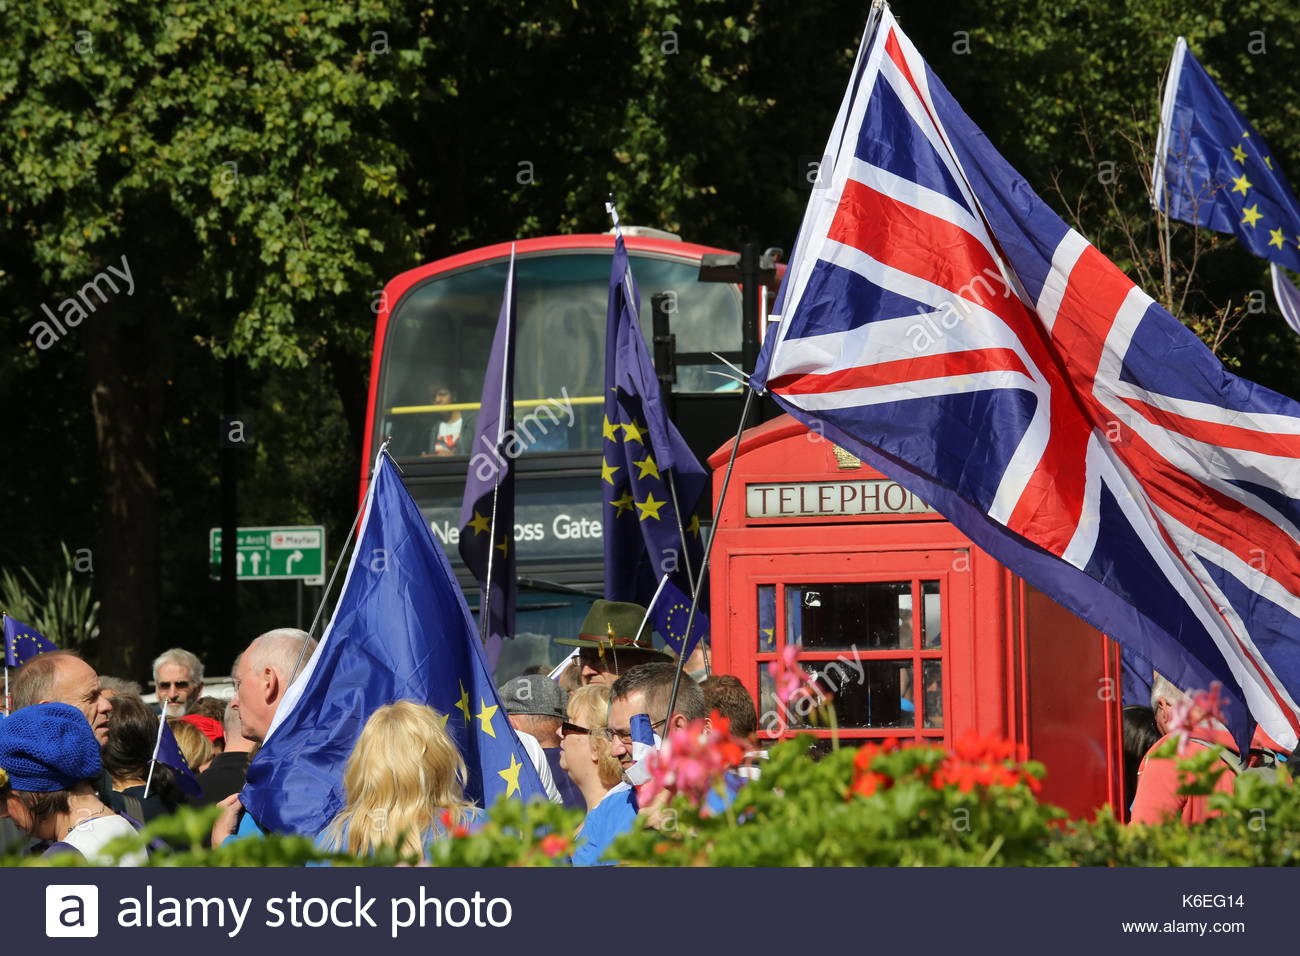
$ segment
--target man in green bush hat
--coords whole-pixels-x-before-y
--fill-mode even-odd
[[[595,684],[612,685],[622,673],[639,664],[673,660],[672,655],[653,647],[645,608],[633,603],[602,600],[596,600],[582,624],[578,638],[558,638],[554,643],[579,647],[579,660],[583,685]]]

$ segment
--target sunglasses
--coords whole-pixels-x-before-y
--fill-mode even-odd
[[[173,688],[180,690],[188,689],[190,685],[190,681],[178,681],[172,682],[164,681],[156,682],[156,687],[161,690],[165,690]]]
[[[591,729],[566,721],[561,724],[561,735],[578,734],[591,734]]]

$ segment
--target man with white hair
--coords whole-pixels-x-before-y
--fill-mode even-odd
[[[224,751],[213,758],[207,769],[198,774],[197,778],[206,802],[217,803],[240,791],[244,784],[248,764],[256,747],[255,743],[244,737],[237,704],[233,700],[226,704],[222,725],[226,744]],[[239,663],[237,659],[234,670],[238,670]]]
[[[195,701],[202,696],[204,669],[202,663],[196,655],[181,648],[170,648],[153,661],[152,671],[159,705],[166,708],[166,716],[171,717],[184,716]]]
[[[280,628],[266,632],[254,640],[237,660],[233,675],[235,694],[231,709],[238,714],[241,734],[246,740],[260,744],[268,733],[280,704],[294,679],[302,673],[318,643],[307,633],[295,628]],[[237,793],[220,802],[226,811],[218,820],[213,832],[213,845],[217,844],[233,833],[237,837],[261,834],[261,830],[249,814],[243,813],[240,820],[241,808]]]

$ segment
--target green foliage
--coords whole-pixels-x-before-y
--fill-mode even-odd
[[[1209,804],[1221,814],[1191,828],[1176,820],[1156,826],[1125,826],[1105,808],[1091,820],[1065,823],[1062,810],[1037,801],[1030,780],[1042,777],[1038,764],[965,763],[976,772],[970,781],[936,778],[952,757],[936,748],[911,748],[871,755],[866,767],[855,766],[858,752],[844,747],[817,761],[808,755],[805,743],[794,739],[774,747],[759,780],[747,783],[727,812],[708,817],[680,797],[661,814],[659,829],[646,828],[644,813],[633,831],[616,840],[610,855],[627,865],[694,866],[1290,866],[1300,864],[1300,802],[1285,770],[1275,779],[1253,774],[1241,775],[1232,794],[1213,793]],[[582,814],[545,802],[525,804],[503,798],[493,807],[480,831],[437,841],[422,863],[387,851],[365,859],[322,851],[308,838],[279,836],[239,840],[209,850],[207,839],[219,811],[186,809],[151,824],[142,834],[115,842],[109,852],[126,855],[160,838],[171,849],[151,855],[148,866],[295,866],[306,865],[559,866],[567,863]],[[1208,751],[1179,765],[1197,777],[1187,792],[1211,792],[1214,754]],[[84,864],[76,857],[0,860],[0,865],[70,866]],[[987,777],[1002,767],[1019,779]]]
[[[98,621],[99,601],[93,599],[88,575],[77,569],[75,560],[65,544],[61,544],[64,568],[62,574],[55,573],[47,585],[42,586],[29,568],[0,569],[0,606],[8,613],[34,628],[62,649],[84,653],[92,650],[99,633]]]
[[[1061,810],[1038,802],[1027,784],[963,791],[957,786],[934,787],[930,780],[947,755],[938,748],[909,748],[873,757],[870,769],[894,781],[866,797],[851,791],[856,750],[843,748],[815,761],[806,754],[806,743],[795,738],[773,748],[759,779],[744,786],[727,814],[705,817],[680,797],[673,804],[669,824],[659,830],[640,828],[616,841],[611,855],[626,862],[655,865],[772,866],[945,866],[1025,865],[1040,861],[1054,821],[1064,816]]]

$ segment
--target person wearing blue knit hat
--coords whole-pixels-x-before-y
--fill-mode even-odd
[[[137,832],[132,822],[116,814],[97,797],[94,785],[102,770],[98,741],[81,711],[64,703],[44,703],[18,709],[0,723],[0,814],[37,841],[53,841],[43,855],[73,852],[96,864],[112,862],[101,853],[105,845],[116,838]],[[138,865],[145,857],[144,852],[128,854],[119,865]]]

